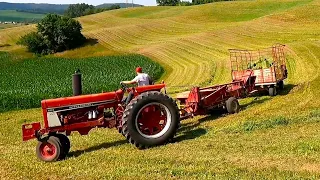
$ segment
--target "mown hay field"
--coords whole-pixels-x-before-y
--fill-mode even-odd
[[[170,93],[178,92],[195,85],[205,85],[228,82],[231,80],[228,48],[255,49],[268,47],[275,43],[286,43],[287,61],[289,72],[285,90],[279,96],[272,98],[265,96],[248,98],[241,101],[242,112],[234,115],[218,114],[212,116],[195,118],[183,122],[175,143],[142,151],[136,149],[126,142],[124,138],[114,130],[96,129],[88,136],[82,137],[76,134],[71,136],[72,145],[70,155],[67,160],[51,164],[39,162],[34,154],[35,141],[22,143],[20,127],[23,122],[42,121],[40,109],[34,109],[4,113],[0,114],[0,146],[1,177],[9,179],[16,178],[49,178],[53,179],[68,178],[88,179],[111,178],[140,179],[172,178],[185,179],[196,178],[200,179],[211,178],[228,179],[232,178],[245,179],[289,179],[307,178],[320,179],[320,144],[319,140],[320,104],[319,100],[320,90],[320,50],[320,0],[258,0],[254,1],[223,2],[187,7],[148,7],[117,10],[80,18],[86,36],[98,40],[99,44],[59,54],[57,56],[62,57],[130,53],[142,54],[161,64],[166,71],[163,78],[168,85]],[[18,53],[24,52],[22,48],[14,45],[18,34],[22,35],[35,27],[30,26],[22,28],[14,28],[10,30],[0,30],[0,44],[10,43],[12,46],[0,48],[2,50]]]

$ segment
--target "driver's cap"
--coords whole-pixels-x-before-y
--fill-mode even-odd
[[[142,68],[141,67],[137,67],[136,70],[137,73],[142,73]]]

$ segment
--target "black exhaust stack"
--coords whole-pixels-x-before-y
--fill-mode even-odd
[[[81,95],[82,93],[82,79],[81,81],[82,76],[80,71],[79,68],[76,72],[75,70],[75,75],[74,73],[72,79],[73,95],[76,96]]]

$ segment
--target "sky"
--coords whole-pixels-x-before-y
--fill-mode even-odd
[[[97,5],[105,3],[124,3],[127,1],[125,0],[0,0],[0,2],[4,2],[21,3],[40,3],[59,4],[68,4],[85,3],[95,5]],[[149,6],[155,6],[156,4],[156,0],[133,0],[135,4],[139,4]],[[128,2],[132,3],[132,0],[128,0]]]

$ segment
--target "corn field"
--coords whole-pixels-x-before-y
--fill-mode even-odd
[[[70,96],[72,95],[72,74],[78,69],[80,69],[83,77],[83,94],[106,92],[119,88],[119,82],[123,80],[130,80],[134,78],[135,74],[135,67],[140,66],[155,79],[159,78],[163,71],[160,65],[151,61],[146,57],[139,55],[111,56],[107,57],[97,57],[78,59],[52,58],[40,58],[24,59],[20,60],[7,53],[0,53],[0,59],[1,63],[0,68],[0,111],[1,111],[39,107],[42,99]]]

